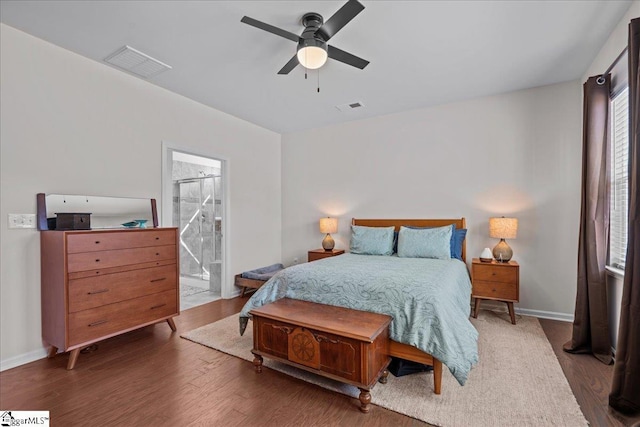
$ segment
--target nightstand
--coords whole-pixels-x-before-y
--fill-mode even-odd
[[[330,251],[326,251],[323,249],[318,249],[314,250],[308,251],[308,262],[315,261],[321,259],[340,255],[345,253],[345,250],[340,250],[334,249]]]
[[[512,324],[516,324],[513,303],[519,301],[519,266],[517,262],[511,261],[505,263],[496,261],[488,262],[481,262],[478,258],[474,258],[472,262],[472,295],[475,299],[473,318],[477,318],[481,300],[493,300],[502,301],[507,304]]]

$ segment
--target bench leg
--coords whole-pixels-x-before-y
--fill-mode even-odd
[[[371,394],[369,390],[367,390],[360,388],[360,392],[359,399],[361,403],[360,410],[360,411],[364,413],[368,413],[369,411],[369,405],[371,401]]]
[[[438,360],[435,358],[433,358],[434,385],[434,393],[439,395],[440,393],[441,395],[442,373],[442,362]]]

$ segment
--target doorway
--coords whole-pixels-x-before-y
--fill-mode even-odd
[[[163,224],[177,227],[179,231],[180,293],[180,303],[183,310],[221,298],[223,271],[223,223],[224,219],[223,198],[223,161],[169,148],[166,164],[170,169],[167,174],[171,179],[169,184],[167,179],[164,180],[164,195],[168,195],[166,186],[170,185],[170,218],[163,218]],[[169,209],[164,209],[169,206],[163,202],[163,217]]]

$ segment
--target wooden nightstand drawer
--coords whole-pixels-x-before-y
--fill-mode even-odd
[[[518,273],[517,269],[513,268],[498,266],[495,264],[488,264],[484,265],[480,264],[473,264],[473,276],[474,280],[510,283],[515,283],[517,280]]]
[[[473,285],[473,297],[478,297],[501,300],[512,300],[517,301],[518,297],[517,294],[517,290],[515,286],[511,284],[499,282],[489,282],[477,280],[474,280]]]

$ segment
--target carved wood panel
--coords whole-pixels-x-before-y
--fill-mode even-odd
[[[288,358],[290,361],[316,369],[320,369],[320,356],[319,343],[310,331],[300,327],[298,327],[289,334],[288,347]]]

